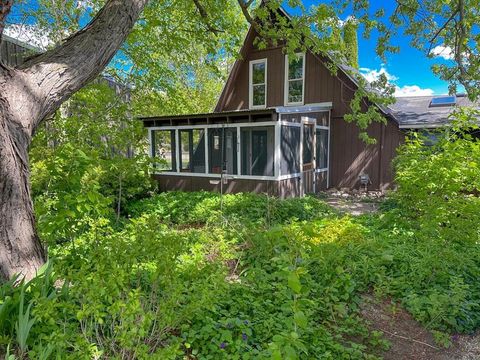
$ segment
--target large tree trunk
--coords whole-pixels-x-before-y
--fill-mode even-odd
[[[32,203],[30,196],[28,150],[32,137],[39,124],[75,92],[97,76],[109,62],[124,41],[148,0],[109,0],[93,20],[83,29],[69,38],[61,45],[29,60],[16,69],[12,69],[0,64],[0,277],[10,278],[15,274],[21,274],[27,279],[31,279],[45,260],[45,253],[36,234]],[[2,31],[5,14],[0,12],[0,36]],[[0,0],[0,6],[11,1]]]
[[[29,179],[28,156],[27,148],[29,140],[20,128],[16,127],[12,121],[8,119],[8,115],[3,110],[0,114],[0,276],[7,279],[18,273],[28,279],[34,276],[36,271],[45,261],[45,253],[35,232],[35,222],[29,188]]]

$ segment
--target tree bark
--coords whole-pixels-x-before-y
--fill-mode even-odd
[[[10,278],[15,274],[20,274],[27,279],[31,279],[45,260],[45,254],[35,230],[35,221],[29,187],[29,174],[28,151],[32,136],[39,124],[75,92],[97,76],[110,61],[129,33],[148,0],[109,0],[96,16],[86,27],[69,38],[61,45],[29,60],[16,69],[12,69],[0,64],[0,259],[0,277]]]

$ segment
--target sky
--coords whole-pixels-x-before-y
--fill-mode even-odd
[[[431,70],[431,65],[436,62],[448,61],[448,53],[440,49],[438,58],[433,59],[426,58],[425,54],[411,47],[409,43],[410,39],[403,35],[397,35],[393,40],[394,45],[400,46],[400,53],[388,55],[385,62],[375,54],[375,41],[373,37],[369,39],[364,39],[361,35],[361,30],[358,37],[359,43],[359,60],[360,70],[367,80],[372,81],[378,74],[385,73],[387,77],[396,87],[396,96],[405,96],[438,95],[448,93],[448,84],[435,76]],[[370,0],[370,3],[373,8],[383,6],[388,13],[392,12],[396,2],[392,0]],[[313,5],[318,5],[321,1],[309,0],[303,0],[304,5],[308,8]],[[10,18],[14,23],[16,18],[20,18],[19,10],[14,8]],[[296,10],[288,7],[288,2],[285,0],[285,8],[292,14],[299,13]],[[31,0],[24,6],[36,7],[36,0]],[[79,3],[88,3],[88,1],[83,0]]]
[[[359,31],[358,41],[359,43],[359,64],[361,72],[368,80],[372,80],[381,73],[385,73],[390,82],[396,85],[396,96],[410,96],[433,95],[448,94],[448,83],[441,80],[432,73],[431,68],[432,64],[440,62],[448,61],[449,53],[444,49],[439,47],[435,49],[438,54],[437,58],[433,59],[427,58],[425,54],[411,47],[409,38],[401,34],[391,39],[394,45],[400,46],[400,53],[396,54],[389,54],[385,62],[375,54],[375,49],[376,43],[373,38],[365,39],[361,36],[361,31]],[[386,9],[387,14],[393,12],[396,2],[392,0],[370,0],[371,8],[382,7]],[[313,5],[317,5],[322,1],[307,0],[303,0],[303,4],[307,8]],[[296,13],[295,9],[289,8],[286,2],[284,7],[292,14]]]

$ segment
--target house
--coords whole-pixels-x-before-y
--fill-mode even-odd
[[[149,135],[151,156],[157,159],[153,175],[162,191],[177,190],[192,191],[203,190],[231,192],[260,192],[282,197],[302,196],[307,193],[314,193],[331,188],[356,188],[366,184],[369,189],[384,190],[393,187],[392,161],[400,144],[404,141],[406,131],[435,128],[444,125],[455,105],[472,105],[464,96],[419,97],[401,98],[391,108],[381,109],[387,122],[371,124],[366,132],[377,141],[371,146],[359,139],[359,128],[354,124],[345,122],[344,117],[350,110],[349,104],[357,87],[357,81],[341,68],[335,76],[327,69],[324,59],[310,52],[302,53],[292,57],[287,56],[281,46],[259,49],[254,46],[255,31],[250,27],[241,50],[241,59],[236,61],[216,105],[212,113],[169,116],[141,117]]]

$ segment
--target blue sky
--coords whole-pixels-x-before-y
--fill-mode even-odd
[[[376,55],[375,50],[376,43],[374,33],[370,39],[364,39],[359,30],[359,63],[363,73],[369,78],[380,72],[385,72],[390,76],[393,83],[398,86],[397,93],[402,93],[405,95],[412,92],[413,95],[444,94],[448,93],[448,84],[435,76],[431,70],[431,65],[437,62],[446,61],[442,58],[430,59],[423,53],[411,47],[409,43],[410,39],[402,34],[395,37],[393,40],[394,45],[400,46],[400,53],[396,54],[389,54],[385,63]],[[392,13],[396,4],[394,0],[369,0],[372,8],[385,7],[387,14]],[[303,0],[304,5],[308,8],[313,5],[318,5],[321,1]],[[290,8],[285,3],[285,8],[294,15],[296,10]],[[348,17],[347,12],[343,17]]]
[[[386,73],[397,87],[397,94],[410,95],[419,95],[444,94],[448,92],[448,84],[434,76],[431,70],[431,65],[436,62],[445,60],[441,58],[429,59],[421,52],[411,47],[409,43],[410,39],[403,35],[396,36],[393,40],[394,44],[400,46],[401,49],[399,54],[389,54],[385,63],[375,54],[375,34],[369,39],[364,39],[359,33],[359,61],[362,72],[366,77],[371,79],[376,74],[382,72]],[[387,14],[392,12],[395,5],[395,1],[389,0],[370,0],[372,8],[377,8],[382,6],[386,8]],[[37,6],[36,1],[32,0],[26,4],[18,5],[14,8],[10,17],[10,22],[15,22],[20,21],[20,12],[18,11],[20,6],[30,6],[34,8]],[[318,5],[321,1],[307,0],[302,1],[307,8],[313,5]],[[286,9],[293,14],[297,12],[294,10],[285,5]],[[349,16],[346,13],[343,17]]]

